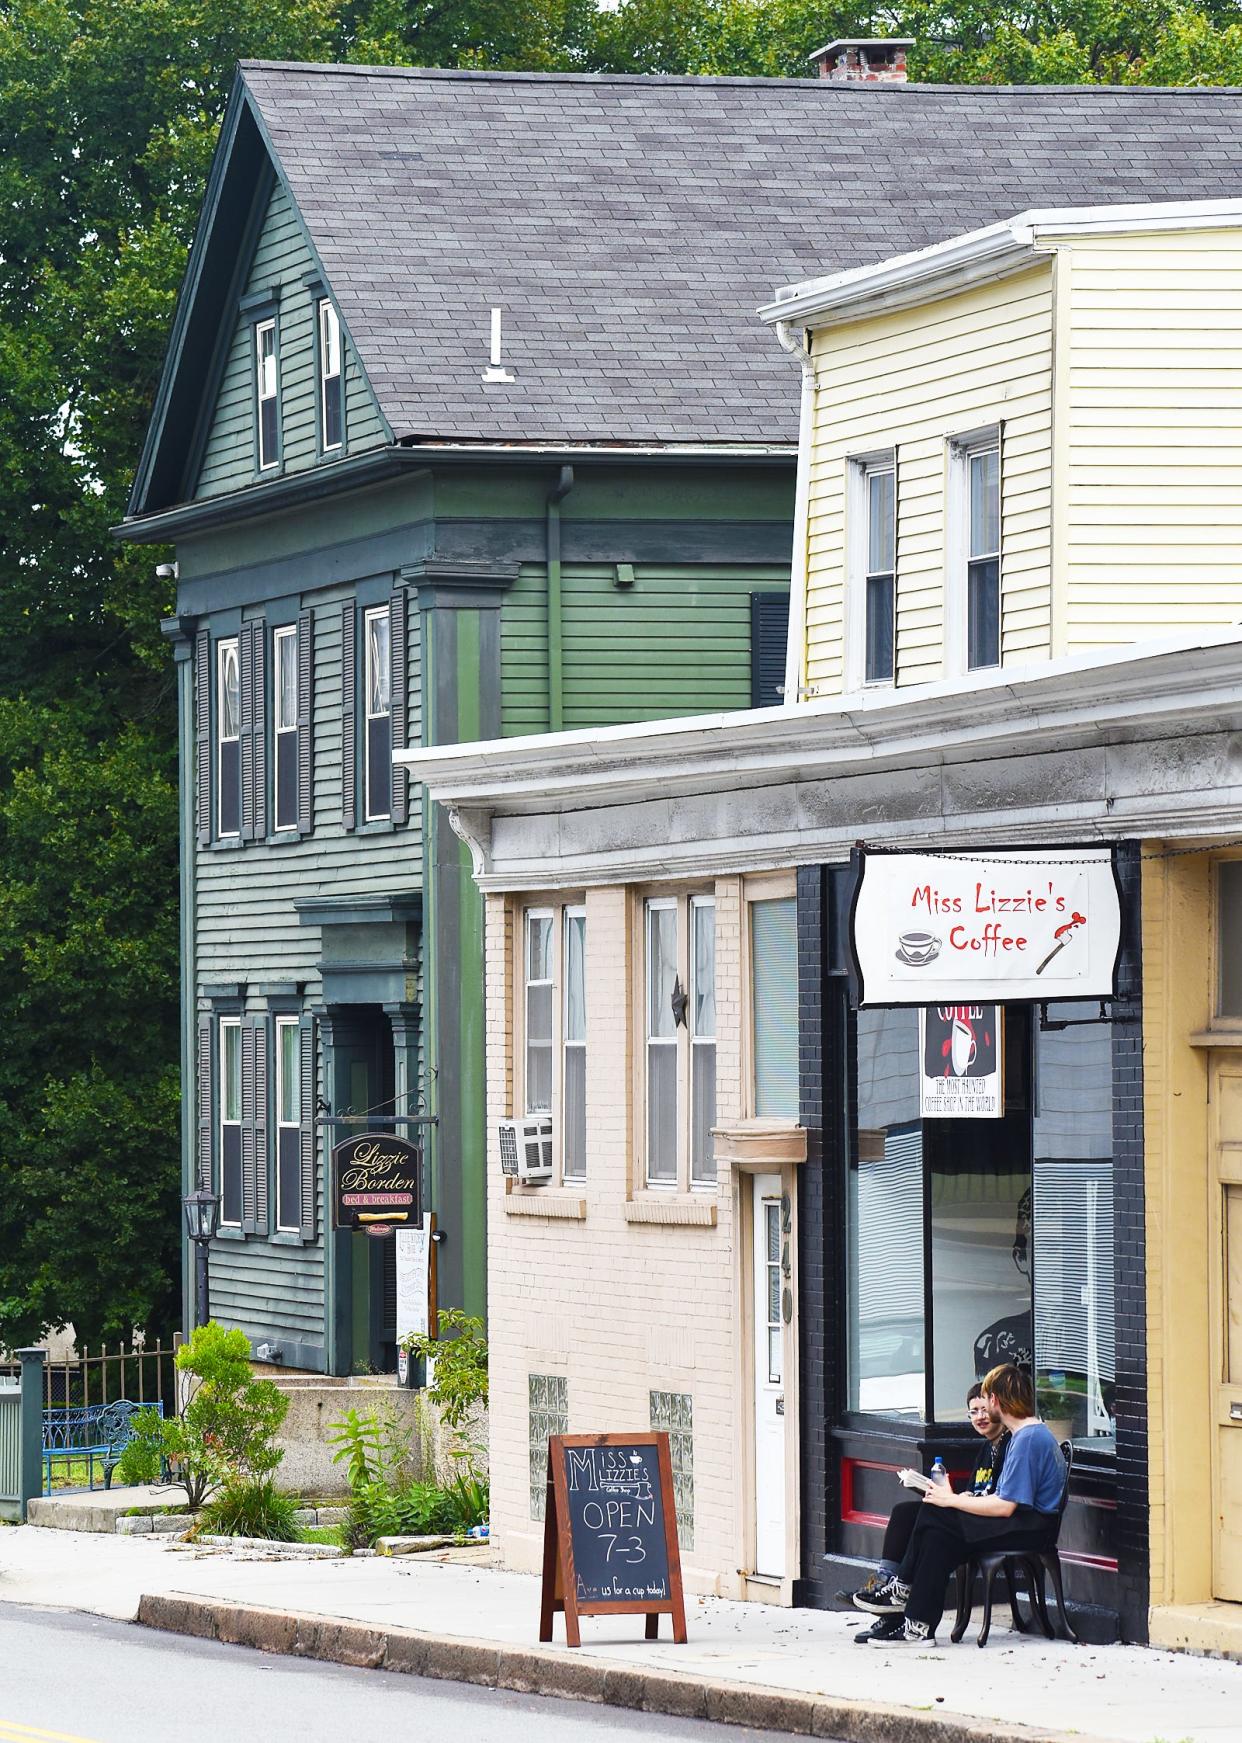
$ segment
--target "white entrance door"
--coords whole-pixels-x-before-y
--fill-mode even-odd
[[[753,1264],[755,1504],[755,1573],[783,1579],[786,1569],[786,1498],[784,1388],[784,1344],[782,1310],[782,1254],[785,1244],[780,1177],[760,1174],[753,1178],[754,1230]]]

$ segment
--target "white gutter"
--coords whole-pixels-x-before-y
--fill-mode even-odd
[[[933,294],[1002,276],[1020,269],[1054,241],[1098,235],[1213,229],[1242,224],[1242,198],[1035,210],[885,261],[782,287],[757,313],[766,324],[806,325],[813,316],[817,326],[872,310],[910,306]]]
[[[944,762],[967,759],[983,746],[1008,747],[1018,755],[1053,733],[1092,737],[1190,721],[1229,708],[1242,714],[1242,634],[1233,629],[1188,640],[1167,640],[891,691],[868,691],[779,708],[739,711],[558,734],[397,751],[393,759],[426,785],[430,797],[451,806],[514,815],[568,811],[702,791],[743,791],[796,777],[825,777],[898,763],[913,756]]]
[[[805,336],[799,331],[795,337],[782,321],[775,326],[776,338],[787,352],[798,357],[801,367],[799,439],[795,490],[794,523],[784,687],[784,699],[787,705],[802,701],[808,594],[809,497],[816,387],[816,369]]]

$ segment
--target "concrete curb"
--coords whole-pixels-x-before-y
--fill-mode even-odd
[[[1081,1734],[987,1721],[761,1687],[685,1673],[643,1669],[580,1656],[578,1651],[545,1646],[519,1647],[469,1638],[446,1638],[422,1632],[180,1595],[143,1595],[136,1620],[150,1628],[287,1655],[624,1708],[852,1743],[996,1743],[1001,1737],[1020,1743],[1084,1743]]]

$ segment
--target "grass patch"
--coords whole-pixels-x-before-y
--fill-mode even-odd
[[[298,1541],[313,1544],[319,1544],[335,1547],[344,1547],[340,1529],[336,1527],[317,1527],[300,1527]]]

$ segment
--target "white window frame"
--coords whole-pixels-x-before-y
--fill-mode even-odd
[[[848,692],[889,687],[896,683],[898,579],[897,546],[898,517],[896,449],[889,448],[847,458],[846,503],[847,528],[844,614],[845,624],[845,679]],[[887,472],[894,476],[893,675],[885,679],[866,679],[867,611],[867,584],[869,565],[869,506],[870,478]]]
[[[586,1073],[589,1061],[586,1025],[587,994],[585,968],[586,930],[586,907],[580,903],[568,903],[561,907],[555,929],[561,933],[558,955],[562,978],[561,996],[553,1004],[560,1017],[560,1040],[559,1057],[560,1116],[558,1130],[561,1177],[567,1181],[580,1182],[586,1179],[585,1145],[581,1168],[570,1172],[567,1161],[566,1129],[568,1116],[568,1098],[564,1091],[567,1075],[567,1061],[570,1050],[582,1052],[584,1096],[586,1089]],[[568,1031],[569,977],[569,920],[583,921],[583,1014],[584,1032],[581,1038],[570,1038]]]
[[[968,675],[968,586],[970,510],[970,458],[994,449],[998,456],[998,528],[1001,544],[997,552],[1001,617],[1001,634],[997,665],[973,668],[982,671],[996,670],[1003,662],[1003,537],[1004,486],[1000,422],[949,437],[947,463],[944,604],[944,669],[947,677]]]
[[[274,1027],[275,1063],[275,1116],[276,1134],[275,1153],[276,1171],[275,1192],[277,1233],[300,1233],[302,1226],[301,1190],[299,1185],[298,1218],[291,1222],[286,1220],[281,1185],[282,1177],[280,1136],[282,1131],[292,1130],[297,1132],[300,1164],[301,1115],[301,1022],[298,1016],[277,1016]],[[284,1103],[284,1079],[282,1055],[283,1035],[293,1033],[294,1074],[299,1096],[298,1119],[289,1120]]]
[[[240,637],[221,638],[216,644],[216,718],[215,745],[216,783],[216,834],[218,839],[238,839],[241,833],[240,716],[241,708]],[[236,828],[224,829],[222,820],[223,762],[222,747],[226,744],[238,744],[238,791],[237,804],[238,820]],[[224,703],[226,662],[230,655],[237,671],[237,704],[236,733],[227,736],[224,730],[225,712]]]
[[[365,822],[388,821],[391,817],[392,746],[391,741],[392,699],[391,692],[391,614],[389,604],[367,608],[364,612],[363,635],[363,664],[364,818]],[[388,624],[389,642],[389,670],[387,677],[389,689],[388,708],[373,713],[371,709],[372,645],[370,626],[372,622],[382,618]],[[383,797],[383,809],[377,809],[373,804],[371,785],[370,721],[386,717],[389,722],[389,790]]]
[[[695,1049],[692,915],[696,908],[710,907],[719,916],[715,890],[640,895],[636,936],[642,941],[635,979],[635,995],[638,1006],[641,1043],[638,1060],[637,1126],[641,1142],[639,1175],[636,1183],[641,1190],[656,1193],[714,1193],[718,1187],[719,1169],[697,1179],[693,1178],[692,1155],[694,1067],[691,1055]],[[676,914],[676,976],[687,998],[686,1022],[675,1026],[673,1037],[653,1037],[650,1033],[650,913],[670,910]],[[652,1045],[677,1049],[676,1164],[675,1178],[652,1178],[649,1151],[649,1049]],[[709,1043],[716,1051],[714,1074],[717,1093],[719,1084],[719,1015],[713,1036],[697,1038],[700,1043]],[[714,963],[718,963],[720,940],[717,932]],[[718,973],[714,990],[718,998]]]
[[[318,301],[319,384],[320,443],[323,452],[334,452],[343,448],[345,431],[344,362],[339,315],[331,299],[324,297]],[[340,406],[340,436],[332,443],[328,438],[328,390],[331,382],[335,382]],[[336,365],[335,370],[329,369],[334,360]]]
[[[516,972],[514,983],[514,1019],[515,1107],[528,1119],[551,1119],[553,1140],[553,1183],[579,1187],[586,1181],[586,1158],[581,1172],[565,1174],[565,1053],[572,1046],[588,1051],[588,1038],[570,1043],[566,1036],[566,1008],[568,995],[566,919],[573,917],[586,921],[587,910],[581,897],[555,902],[535,901],[515,909],[514,941]],[[528,999],[531,986],[549,986],[551,993],[552,1026],[550,1040],[550,1108],[531,1106],[528,1082]],[[529,925],[532,920],[550,921],[549,958],[550,980],[531,981],[528,977],[529,955]]]
[[[298,630],[295,624],[275,628],[273,632],[272,675],[272,824],[273,832],[296,832],[298,828],[297,801],[297,701]],[[279,806],[280,795],[279,770],[282,739],[292,742],[292,753],[294,761],[294,813],[291,821],[281,822]],[[291,643],[292,649],[294,688],[293,717],[291,721],[284,720],[282,714],[281,662],[283,648]]]
[[[241,1230],[244,1213],[244,1183],[241,1170],[243,1112],[241,1016],[219,1016],[218,1023],[218,1079],[217,1112],[220,1204],[219,1227]],[[236,1127],[238,1132],[239,1201],[237,1219],[230,1219],[225,1216],[225,1192],[224,1187],[225,1151],[224,1138],[226,1127]],[[230,1032],[236,1034],[237,1064],[237,1119],[226,1120],[227,1047],[226,1034]]]
[[[269,317],[254,324],[254,369],[256,420],[256,452],[259,472],[277,468],[280,463],[280,402],[279,353],[276,317]],[[275,404],[274,425],[274,452],[269,455],[265,450],[263,432],[263,407],[269,402]],[[264,340],[270,335],[271,342],[270,354],[264,354]],[[266,379],[267,373],[266,366],[270,361],[270,382]]]
[[[759,1016],[755,992],[754,932],[754,907],[776,901],[792,901],[795,905],[795,938],[796,934],[796,879],[784,873],[767,873],[747,878],[744,889],[742,950],[745,969],[743,977],[743,1043],[744,1117],[758,1118],[757,1051],[757,1024]],[[800,1116],[796,1110],[792,1115],[762,1116],[769,1118],[787,1118],[794,1124]],[[797,1010],[797,991],[795,987],[794,1003]]]

